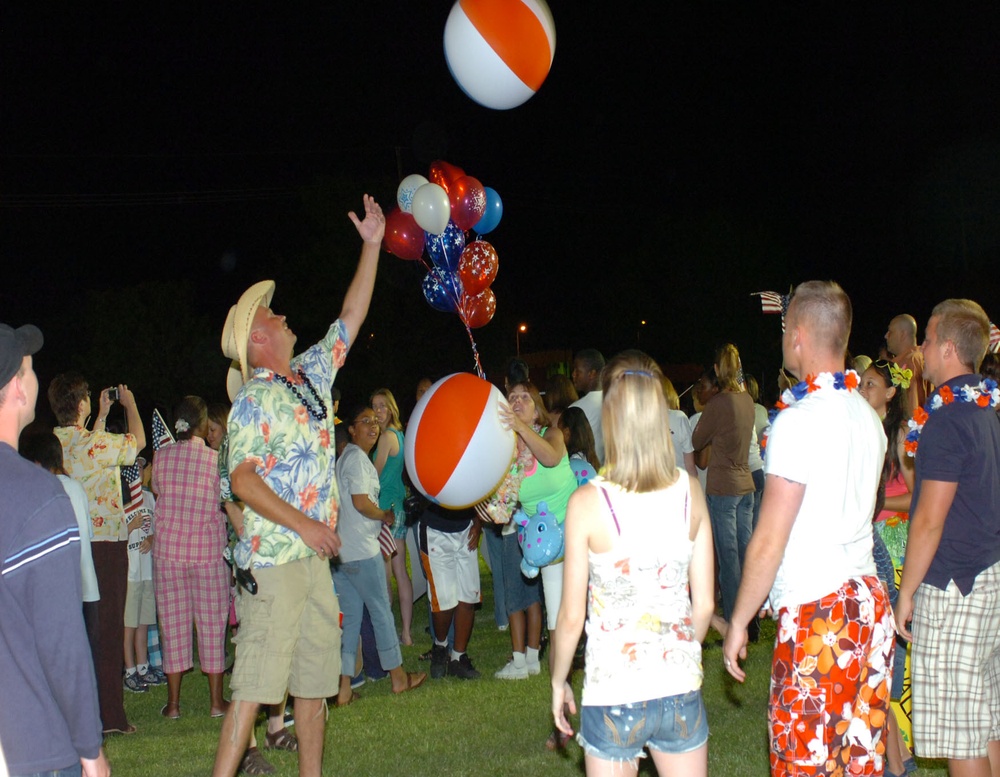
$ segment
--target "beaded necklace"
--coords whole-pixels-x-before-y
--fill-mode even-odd
[[[853,370],[833,373],[825,372],[807,376],[805,380],[785,390],[775,405],[768,413],[769,423],[768,430],[763,434],[760,444],[762,452],[766,447],[769,430],[775,419],[781,411],[795,404],[807,395],[821,389],[830,389],[850,392],[856,389],[860,383],[858,374]]]
[[[928,402],[922,407],[917,407],[908,423],[909,430],[904,441],[905,451],[909,457],[914,457],[917,451],[921,434],[930,414],[944,406],[958,402],[973,403],[982,408],[995,408],[1000,402],[1000,389],[996,380],[985,378],[976,386],[964,385],[956,393],[949,385],[943,385],[937,389]]]
[[[328,408],[316,389],[307,376],[299,367],[295,373],[312,395],[319,408],[318,410],[314,409],[303,394],[291,380],[280,374],[274,373],[274,379],[286,386],[299,400],[310,416],[318,421],[322,421],[326,419],[328,415]]]

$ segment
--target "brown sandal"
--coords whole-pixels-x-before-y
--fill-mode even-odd
[[[238,772],[251,776],[274,774],[277,770],[271,763],[267,761],[259,751],[257,747],[252,747],[247,750],[242,760]]]
[[[265,736],[265,748],[280,750],[291,752],[298,752],[298,746],[297,738],[285,727],[272,734],[268,731]]]
[[[339,708],[340,707],[345,707],[360,699],[360,694],[352,690],[351,694],[348,700],[344,702],[340,702],[338,697],[334,697],[334,706]]]
[[[407,685],[401,689],[397,690],[393,689],[393,694],[400,694],[417,688],[421,686],[427,678],[427,674],[422,672],[418,673],[410,672],[406,674]]]

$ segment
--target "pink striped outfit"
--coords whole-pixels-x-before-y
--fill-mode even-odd
[[[169,674],[185,671],[193,666],[191,627],[193,622],[197,630],[201,670],[212,675],[225,670],[225,636],[229,601],[228,572],[222,555],[225,544],[225,515],[220,506],[221,492],[216,452],[210,449],[202,438],[194,437],[160,448],[153,460],[152,488],[157,497],[155,507],[154,586],[161,631],[163,671]]]

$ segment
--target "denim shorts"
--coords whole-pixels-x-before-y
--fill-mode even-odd
[[[671,754],[680,754],[697,750],[707,743],[709,731],[706,714],[700,689],[678,695],[628,704],[604,706],[583,706],[581,716],[581,725],[577,740],[588,755],[607,760],[634,761],[643,755],[643,747],[648,746],[651,750]]]

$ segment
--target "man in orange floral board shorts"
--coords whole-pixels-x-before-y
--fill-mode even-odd
[[[726,670],[741,683],[746,676],[738,662],[746,656],[747,626],[768,596],[778,621],[769,700],[768,735],[772,775],[883,775],[885,761],[882,737],[889,702],[894,631],[887,592],[876,576],[871,521],[887,442],[878,417],[859,394],[857,373],[845,370],[844,359],[852,318],[851,302],[837,283],[810,281],[796,288],[787,312],[783,346],[784,368],[802,380],[783,393],[766,444],[766,482],[758,525],[747,550],[741,585],[723,650]]]

